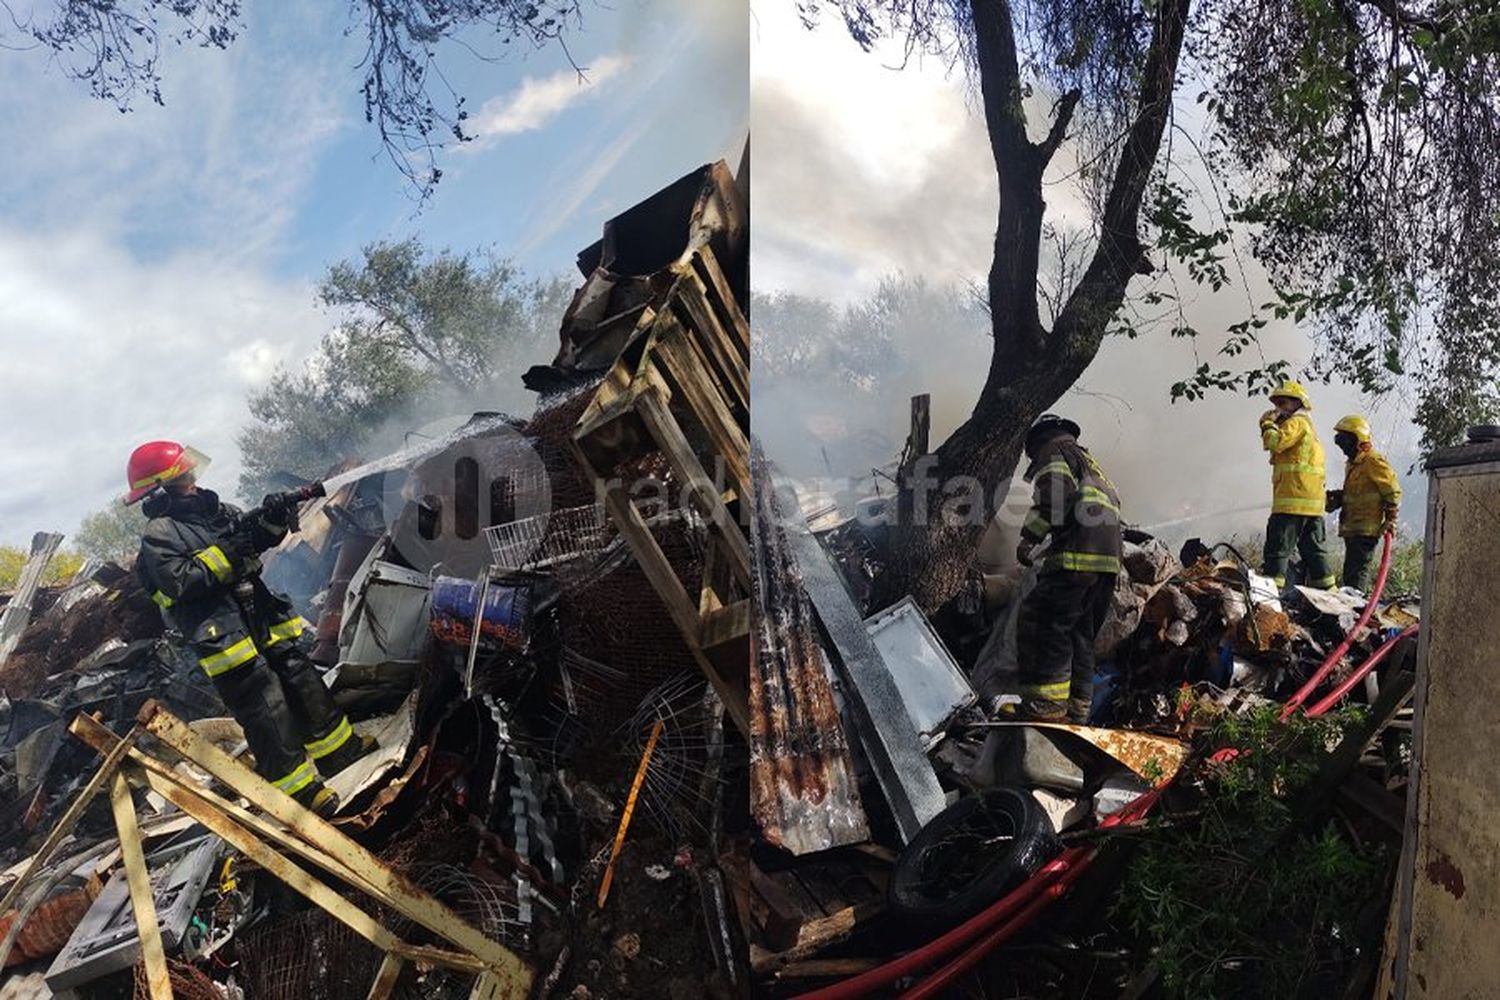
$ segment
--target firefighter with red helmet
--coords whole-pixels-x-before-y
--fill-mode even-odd
[[[288,510],[269,503],[246,515],[196,484],[209,459],[195,450],[170,441],[153,441],[137,447],[128,460],[126,504],[142,502],[147,521],[135,570],[170,626],[181,635],[243,729],[259,773],[276,787],[326,817],[338,809],[338,796],[322,782],[361,757],[368,746],[352,733],[348,717],[338,711],[317,670],[307,656],[301,637],[307,626],[284,598],[270,591],[260,578],[259,555],[287,536]]]

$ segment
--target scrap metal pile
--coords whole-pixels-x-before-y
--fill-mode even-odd
[[[264,558],[264,577],[316,625],[313,653],[338,704],[379,748],[329,781],[343,805],[329,826],[261,783],[243,764],[244,738],[205,680],[181,658],[126,568],[94,568],[65,589],[11,595],[31,621],[0,620],[0,639],[18,634],[0,676],[0,918],[0,996],[163,996],[248,998],[404,996],[729,996],[745,990],[744,937],[723,870],[746,835],[744,710],[749,588],[736,482],[691,494],[706,470],[734,470],[748,418],[747,219],[745,192],[722,161],[695,171],[606,224],[603,239],[578,255],[585,281],[563,319],[557,359],[525,375],[543,398],[529,420],[481,413],[450,434],[368,463],[329,470],[326,495],[301,508],[301,530]],[[654,505],[625,490],[649,478],[659,488]],[[138,925],[142,894],[156,920]]]
[[[1184,800],[1201,793],[1214,718],[1273,712],[1332,659],[1320,678],[1322,694],[1388,642],[1403,651],[1348,697],[1372,702],[1385,687],[1376,730],[1400,731],[1413,643],[1401,640],[1417,623],[1415,599],[1398,597],[1373,610],[1368,626],[1355,628],[1367,598],[1356,591],[1279,590],[1229,547],[1190,542],[1178,557],[1157,538],[1129,529],[1111,614],[1098,635],[1095,704],[1087,726],[1006,722],[1002,706],[1017,699],[1016,616],[1036,573],[1013,564],[983,574],[930,621],[909,597],[892,602],[883,578],[886,538],[880,519],[836,515],[827,496],[803,495],[757,451],[754,536],[761,617],[751,675],[751,811],[759,833],[741,889],[758,987],[770,995],[867,996],[898,987],[904,996],[938,996],[1087,872],[1116,827],[1135,830],[1166,794]],[[1399,838],[1401,771],[1385,755],[1354,752],[1328,789]],[[1056,980],[1013,981],[996,995],[1055,995]],[[1044,938],[1033,946],[1075,962],[1091,947]],[[1086,895],[1098,923],[1101,895],[1120,880],[1118,864]],[[1032,953],[1012,953],[1009,965],[1024,966]]]

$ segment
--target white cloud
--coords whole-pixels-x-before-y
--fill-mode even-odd
[[[456,147],[456,151],[475,151],[487,148],[501,137],[540,129],[574,105],[597,94],[602,85],[622,74],[631,63],[625,56],[607,55],[595,59],[580,73],[570,68],[543,78],[526,77],[514,92],[489,99],[467,123],[467,128],[475,137],[473,142]]]
[[[182,439],[216,459],[208,484],[233,496],[239,464],[234,434],[247,421],[246,392],[264,384],[277,363],[297,364],[327,328],[327,318],[315,309],[310,287],[274,281],[253,269],[197,251],[157,262],[142,262],[103,235],[77,231],[59,237],[0,228],[0,337],[6,362],[0,366],[0,467],[0,542],[19,542],[41,529],[72,531],[81,515],[101,507],[124,490],[124,462],[133,446],[154,438]]]

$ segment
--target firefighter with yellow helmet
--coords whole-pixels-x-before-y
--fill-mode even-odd
[[[1343,584],[1363,590],[1368,582],[1366,578],[1376,549],[1383,535],[1394,531],[1397,522],[1401,492],[1396,473],[1387,459],[1374,449],[1370,425],[1363,416],[1349,414],[1335,424],[1335,443],[1347,458],[1343,489],[1327,492],[1326,510],[1340,512],[1339,533],[1345,544]]]
[[[1311,400],[1305,388],[1296,381],[1284,381],[1269,394],[1273,407],[1260,417],[1261,442],[1272,466],[1273,504],[1266,531],[1263,572],[1285,587],[1288,564],[1294,551],[1301,556],[1305,585],[1330,590],[1336,581],[1327,550],[1324,518],[1327,504],[1324,453],[1311,419]]]

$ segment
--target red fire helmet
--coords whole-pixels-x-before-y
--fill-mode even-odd
[[[141,445],[131,453],[127,466],[127,478],[129,491],[122,500],[126,505],[136,503],[157,486],[178,478],[190,472],[200,471],[210,463],[208,457],[195,449],[170,441],[152,441]]]

